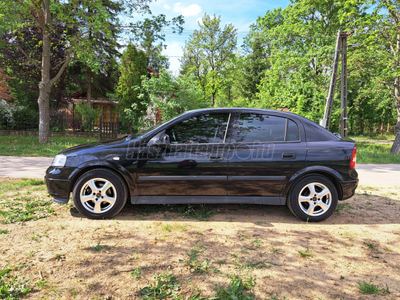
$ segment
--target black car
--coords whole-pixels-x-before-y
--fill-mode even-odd
[[[83,216],[94,219],[109,218],[117,214],[124,206],[128,198],[134,204],[230,203],[287,205],[293,214],[305,221],[320,221],[329,217],[336,209],[338,201],[352,197],[358,184],[358,175],[355,170],[356,150],[354,141],[333,134],[316,124],[295,114],[269,110],[236,108],[216,108],[190,111],[138,134],[107,142],[74,147],[60,152],[47,170],[45,178],[48,190],[56,202],[67,203],[72,191],[75,207]]]

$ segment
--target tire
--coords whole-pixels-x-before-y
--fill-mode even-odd
[[[76,208],[84,217],[92,219],[100,219],[111,218],[120,212],[126,203],[128,194],[126,184],[119,174],[111,170],[99,168],[90,170],[80,176],[73,188],[73,200]]]
[[[332,214],[336,209],[338,202],[338,194],[335,185],[327,178],[321,175],[311,174],[300,179],[294,183],[289,193],[287,203],[288,207],[293,214],[304,221],[315,222],[323,221],[332,215]]]

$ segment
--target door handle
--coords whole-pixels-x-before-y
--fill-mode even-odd
[[[217,155],[213,155],[211,154],[209,158],[210,161],[222,161],[223,159],[223,155],[219,156]]]
[[[296,153],[283,153],[282,156],[283,159],[294,159],[296,157]]]

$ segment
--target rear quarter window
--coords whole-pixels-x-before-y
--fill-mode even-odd
[[[306,134],[307,143],[308,142],[329,141],[333,141],[338,140],[338,138],[330,132],[325,129],[322,127],[312,122],[307,120],[309,122],[303,122]]]

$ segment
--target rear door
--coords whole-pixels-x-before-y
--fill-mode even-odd
[[[249,113],[237,113],[235,116],[231,144],[231,150],[229,156],[228,179],[228,195],[235,196],[256,196],[277,197],[281,195],[284,187],[292,175],[303,167],[307,150],[303,131],[299,125],[295,120],[288,118],[271,114],[255,113]]]

